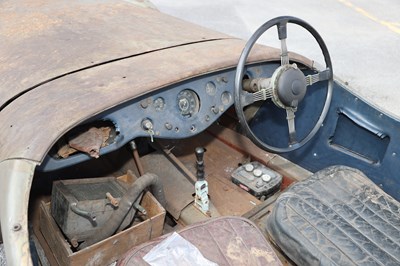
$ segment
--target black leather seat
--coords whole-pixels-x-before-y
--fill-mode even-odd
[[[400,265],[400,204],[377,186],[358,170],[342,166],[334,166],[318,172],[309,178],[292,186],[277,199],[276,204],[266,223],[266,228],[272,240],[298,265]]]

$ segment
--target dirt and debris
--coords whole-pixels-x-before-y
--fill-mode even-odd
[[[75,153],[79,151],[89,154],[92,158],[99,158],[100,154],[100,149],[108,145],[108,140],[110,136],[111,128],[109,127],[101,127],[99,128],[95,127],[91,127],[91,128],[69,139],[67,143],[59,148],[57,154],[62,158],[66,158]]]

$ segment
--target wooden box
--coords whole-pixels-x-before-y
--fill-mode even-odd
[[[119,180],[114,177],[103,177],[99,178],[88,178],[78,179],[58,180],[53,182],[51,197],[50,211],[52,216],[63,233],[69,240],[74,239],[77,241],[84,241],[96,232],[100,228],[106,224],[115,211],[115,208],[110,204],[110,200],[106,198],[106,193],[109,193],[119,202],[128,189],[128,183]],[[88,218],[78,214],[70,208],[73,203],[76,209],[87,211],[94,215],[96,220],[95,225]],[[127,217],[122,223],[121,228],[126,228],[133,219],[135,212],[133,208],[128,212]]]
[[[146,220],[93,245],[76,252],[73,252],[70,245],[65,238],[54,220],[50,213],[50,202],[46,203],[42,202],[40,208],[40,215],[39,222],[40,232],[47,243],[41,243],[49,247],[44,249],[47,257],[54,256],[55,261],[60,265],[108,265],[117,260],[132,247],[159,236],[162,234],[165,215],[165,210],[158,202],[151,193],[146,192],[142,200],[141,204],[147,211],[149,219]]]

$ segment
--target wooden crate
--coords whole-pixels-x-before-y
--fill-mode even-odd
[[[50,213],[50,202],[46,203],[42,202],[40,208],[40,216],[39,221],[40,231],[47,243],[41,243],[49,247],[46,252],[46,256],[53,256],[59,265],[108,265],[117,260],[132,247],[159,236],[162,234],[165,215],[165,210],[158,202],[151,193],[146,192],[142,200],[141,204],[147,211],[149,219],[144,221],[106,239],[77,252],[73,252],[70,245],[65,238],[54,220]]]

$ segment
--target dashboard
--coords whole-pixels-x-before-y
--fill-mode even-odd
[[[121,147],[130,141],[138,137],[160,138],[167,139],[179,139],[191,137],[203,131],[216,121],[234,102],[234,80],[237,69],[230,69],[204,75],[163,88],[127,102],[103,112],[85,123],[93,125],[108,122],[112,127],[109,144],[100,150],[100,156],[115,150]],[[38,168],[39,171],[52,171],[73,165],[91,159],[90,155],[83,153],[78,153],[65,158],[59,158],[54,150],[61,145],[57,143],[52,149]],[[273,71],[277,66],[273,64],[263,65],[259,64],[248,68],[247,75],[254,78],[261,76],[271,76]],[[59,141],[68,137],[68,133]]]

